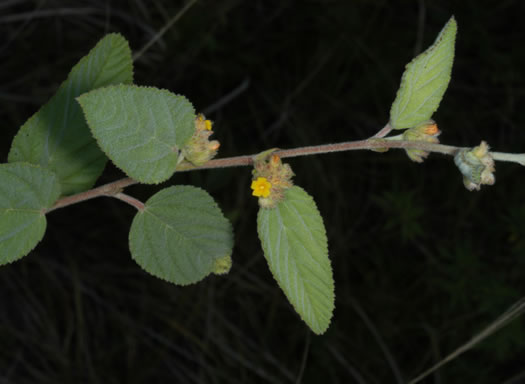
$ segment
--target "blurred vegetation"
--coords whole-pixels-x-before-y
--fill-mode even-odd
[[[477,192],[467,192],[451,158],[433,154],[424,164],[411,163],[404,152],[350,152],[289,160],[296,174],[295,181],[313,195],[325,220],[336,283],[336,312],[329,331],[320,338],[310,334],[269,274],[256,234],[257,201],[250,196],[248,168],[197,172],[176,175],[168,184],[189,183],[207,188],[233,223],[236,237],[232,271],[225,277],[211,276],[198,285],[178,288],[147,275],[131,260],[127,246],[127,234],[134,211],[119,201],[102,198],[51,213],[45,239],[27,258],[0,269],[0,383],[320,383],[397,383],[412,378],[469,339],[525,294],[525,188],[522,181],[525,170],[510,164],[497,163],[497,184]],[[521,152],[525,150],[524,73],[525,66],[523,4],[518,1],[363,1],[325,0],[283,1],[199,0],[136,62],[135,83],[161,87],[185,95],[215,123],[216,138],[221,141],[221,156],[250,154],[274,147],[285,148],[366,138],[384,126],[405,64],[431,42],[452,13],[460,25],[452,82],[435,117],[442,131],[441,141],[450,145],[475,146],[484,138],[495,150]],[[2,124],[0,151],[5,162],[12,138],[21,124],[51,96],[71,68],[106,32],[122,32],[136,53],[183,8],[185,1],[5,0],[0,3],[0,120]],[[433,383],[518,383],[525,378],[525,324],[521,317],[426,380]],[[129,192],[145,200],[157,187],[135,185]],[[119,171],[109,165],[99,183],[121,178]]]

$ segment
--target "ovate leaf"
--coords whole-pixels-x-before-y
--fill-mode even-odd
[[[145,208],[137,213],[132,224],[129,237],[130,248],[132,257],[144,270],[157,277],[179,285],[186,285],[200,281],[212,272],[216,272],[217,266],[216,261],[220,262],[231,255],[233,244],[233,235],[230,223],[224,216],[211,196],[202,189],[190,186],[175,186],[161,190],[149,199],[145,204]]]
[[[331,319],[334,307],[334,284],[331,266],[328,256],[327,239],[322,218],[312,198],[300,187],[295,186],[285,191],[285,199],[274,208],[260,208],[258,215],[258,232],[267,262],[274,277],[299,315],[316,334],[323,334],[328,327]]]
[[[193,134],[195,127],[195,110],[186,98],[167,91],[149,87],[119,85],[96,90],[83,95],[78,98],[93,134],[100,146],[110,159],[129,176],[142,183],[159,183],[169,178],[175,171],[180,149]]]
[[[120,34],[110,34],[105,37],[84,57],[72,69],[67,79],[60,87],[55,95],[23,125],[14,139],[8,158],[9,162],[17,162],[22,161],[47,167],[60,178],[62,194],[67,195],[89,189],[100,175],[107,160],[89,131],[81,110],[75,98],[81,94],[96,88],[113,84],[133,82],[131,52],[127,42]]]
[[[0,266],[12,262],[28,254],[43,237],[46,227],[45,210],[51,207],[60,196],[60,186],[57,176],[47,169],[25,163],[0,164]]]
[[[457,25],[453,16],[441,31],[433,44],[425,51],[412,60],[407,66],[401,80],[401,84],[390,112],[390,124],[395,129],[402,129],[414,127],[420,123],[431,118],[432,114],[437,110],[450,81],[454,52]]]

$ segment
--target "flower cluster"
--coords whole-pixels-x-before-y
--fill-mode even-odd
[[[196,166],[202,165],[212,159],[217,153],[220,143],[216,140],[209,141],[209,137],[213,134],[212,127],[212,122],[208,120],[200,113],[195,120],[195,131],[193,135],[182,149],[182,153],[186,161]]]
[[[458,151],[454,158],[454,161],[463,175],[464,186],[471,191],[476,190],[480,190],[481,185],[493,185],[495,182],[495,178],[494,174],[495,170],[494,160],[489,150],[489,145],[483,140],[480,145],[471,149],[462,149]]]
[[[429,120],[424,122],[413,128],[406,130],[403,134],[403,140],[412,141],[421,141],[438,144],[439,142],[438,136],[439,136],[441,132],[438,128],[437,124],[433,120]],[[429,152],[421,149],[407,148],[406,152],[410,159],[414,161],[419,163],[423,162],[425,158],[429,155]]]
[[[291,180],[294,174],[291,168],[288,164],[283,164],[280,158],[276,154],[268,155],[264,154],[263,156],[254,158],[253,180],[251,186],[253,196],[259,197],[259,203],[261,207],[272,208],[278,203],[284,199],[284,193],[286,189],[290,188],[293,184]]]

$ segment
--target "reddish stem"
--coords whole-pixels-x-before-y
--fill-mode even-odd
[[[432,152],[437,152],[449,155],[453,155],[461,148],[459,147],[436,144],[426,142],[380,139],[382,138],[372,138],[368,140],[364,140],[314,146],[310,146],[284,150],[280,150],[273,152],[282,158],[302,156],[335,152],[367,149],[386,148],[414,148]],[[124,178],[114,182],[80,193],[59,199],[54,206],[45,212],[48,212],[100,196],[106,196],[118,198],[134,206],[139,210],[143,209],[144,204],[137,200],[133,203],[129,201],[130,196],[124,195],[117,196],[125,187],[139,183],[135,180],[130,178]],[[196,167],[191,165],[179,166],[176,171],[184,171],[253,165],[253,155],[241,156],[212,160],[201,166]],[[123,199],[122,196],[128,196]]]
[[[391,123],[387,123],[382,129],[373,136],[373,138],[382,138],[389,134],[391,132],[392,128],[393,127],[389,124]]]
[[[107,196],[111,197],[123,190],[126,187],[138,183],[137,181],[132,179],[128,177],[103,185],[102,186],[73,195],[64,197],[58,200],[55,205],[46,211],[46,214],[54,210],[94,198],[102,196]]]
[[[120,192],[112,196],[127,203],[131,205],[137,209],[137,210],[142,211],[144,210],[145,206],[141,201],[133,197]]]

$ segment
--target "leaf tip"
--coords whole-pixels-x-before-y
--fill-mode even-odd
[[[390,123],[393,129],[404,129],[411,128],[426,120],[430,119],[433,113],[437,110],[450,81],[454,55],[457,26],[455,17],[451,16],[436,38],[433,44],[407,64],[401,79],[401,83],[390,111]]]

